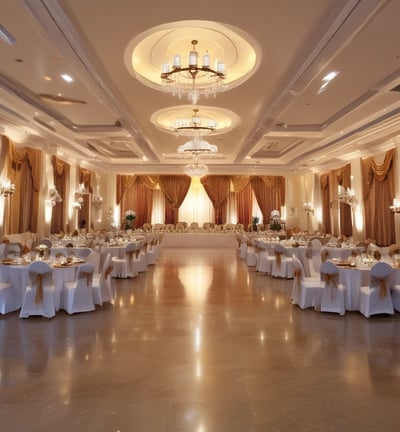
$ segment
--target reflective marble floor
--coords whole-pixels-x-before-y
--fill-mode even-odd
[[[322,314],[312,310],[302,311],[290,304],[289,298],[292,282],[270,278],[248,269],[245,263],[237,258],[236,250],[164,249],[157,264],[134,280],[117,280],[118,298],[114,306],[99,308],[96,312],[69,316],[62,312],[51,320],[36,318],[21,320],[14,313],[0,318],[0,432],[79,431],[86,432],[227,432],[400,431],[400,314],[366,319],[357,313],[349,313],[342,317],[332,314]]]

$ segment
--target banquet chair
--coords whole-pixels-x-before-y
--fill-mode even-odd
[[[5,281],[0,281],[0,314],[6,314],[14,311],[19,309],[19,305],[15,303],[13,293],[13,288],[12,283]]]
[[[251,267],[255,267],[257,266],[258,256],[258,252],[257,247],[255,244],[254,240],[248,239],[247,241],[246,260],[247,266]]]
[[[112,258],[113,266],[112,276],[119,278],[135,278],[138,274],[138,262],[135,258],[137,245],[134,243],[127,243],[129,244],[125,247],[124,256],[123,258],[114,257]]]
[[[98,276],[94,276],[92,283],[93,297],[93,302],[97,305],[101,306],[103,303],[112,302],[116,297],[116,293],[111,274],[113,267],[110,253],[108,253],[105,258],[101,272]]]
[[[391,293],[389,285],[389,277],[393,270],[393,269],[388,263],[382,262],[378,262],[372,266],[370,273],[370,281],[369,286],[362,286],[360,289],[360,307],[359,311],[367,318],[375,314],[388,314],[393,315],[394,311]]]
[[[50,250],[52,246],[52,241],[48,238],[42,238],[41,240],[40,238],[39,244],[43,244],[47,246]]]
[[[149,238],[147,242],[146,247],[147,265],[155,265],[157,260],[157,244],[158,240],[157,239],[157,235],[153,235],[153,236]]]
[[[100,260],[101,256],[99,252],[93,251],[91,251],[87,257],[86,259],[86,263],[90,263],[94,265],[94,273],[95,275],[100,273]]]
[[[312,247],[308,247],[305,252],[305,262],[307,266],[308,274],[311,278],[312,277],[320,278],[320,269],[322,262],[321,256],[320,249]]]
[[[319,277],[306,277],[305,274],[304,268],[300,260],[294,255],[292,257],[293,261],[294,277],[291,298],[292,304],[298,305],[301,309],[314,308],[321,303],[323,285]]]
[[[292,257],[286,256],[286,249],[280,244],[276,244],[273,249],[274,251],[274,260],[272,264],[271,275],[273,277],[284,278],[289,279],[293,278],[294,274],[293,269],[293,261]]]
[[[43,316],[47,318],[52,318],[56,314],[55,297],[55,289],[53,279],[53,271],[49,264],[42,261],[35,261],[28,266],[28,285],[25,290],[23,297],[19,318],[27,318],[33,315]]]
[[[136,252],[137,268],[138,272],[143,272],[147,271],[148,260],[147,257],[147,240],[143,240],[141,241],[140,241],[136,248]]]
[[[316,305],[316,309],[322,312],[329,312],[338,313],[341,315],[345,315],[345,286],[339,282],[339,269],[332,261],[324,261],[321,265],[320,271],[321,279],[323,283],[323,287],[320,306]]]
[[[261,240],[255,240],[257,244],[259,253],[257,263],[256,270],[260,272],[265,274],[270,275],[272,270],[272,265],[274,261],[274,256],[269,254],[266,243]]]
[[[94,271],[94,265],[90,263],[86,263],[78,268],[75,281],[71,282],[64,282],[63,287],[61,303],[61,308],[65,310],[69,314],[92,311],[96,309],[93,300],[93,294],[92,283]]]

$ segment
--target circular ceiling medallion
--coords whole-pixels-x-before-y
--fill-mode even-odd
[[[162,65],[173,61],[174,55],[178,54],[182,55],[182,61],[188,62],[188,55],[192,48],[191,40],[197,40],[196,48],[200,58],[207,53],[210,57],[212,64],[219,61],[224,63],[226,72],[224,83],[227,90],[239,85],[248,79],[256,70],[260,62],[261,52],[256,41],[242,31],[229,25],[214,22],[190,20],[169,23],[152,28],[136,37],[129,43],[124,56],[124,60],[127,68],[131,74],[144,84],[158,90],[164,90],[161,79]]]
[[[198,114],[201,119],[201,124],[206,125],[211,122],[215,122],[215,129],[210,133],[214,135],[225,133],[231,130],[240,123],[240,118],[233,112],[223,108],[198,105],[197,104]],[[151,121],[156,127],[165,132],[173,134],[177,134],[174,127],[177,121],[191,118],[193,114],[193,105],[180,105],[163,109],[156,112],[151,116]]]

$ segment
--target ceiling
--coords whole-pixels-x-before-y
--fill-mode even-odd
[[[206,139],[220,149],[217,156],[205,159],[211,174],[289,174],[309,172],[322,172],[343,165],[353,159],[382,153],[400,141],[400,31],[398,25],[400,2],[396,0],[257,0],[232,4],[231,0],[191,2],[176,0],[172,3],[155,0],[140,2],[129,0],[1,0],[0,29],[5,29],[16,39],[13,45],[0,38],[0,131],[19,145],[38,147],[65,160],[100,172],[161,174],[182,173],[186,161],[176,150],[188,138],[176,136],[158,123],[159,115],[176,115],[185,109],[189,118],[193,107],[185,98],[180,99],[162,91],[158,83],[151,84],[137,74],[128,61],[133,49],[160,29],[171,30],[169,43],[159,36],[155,45],[145,45],[141,56],[135,59],[136,65],[158,61],[164,46],[169,49],[165,56],[172,56],[171,47],[182,49],[183,62],[191,48],[190,41],[197,38],[199,55],[212,42],[204,32],[209,29],[218,32],[219,54],[225,57],[229,80],[244,61],[255,63],[244,79],[232,83],[214,98],[201,97],[198,103],[199,111],[211,116],[222,114],[229,123]],[[322,78],[332,71],[338,72],[337,77],[321,92]],[[69,84],[59,77],[66,72],[75,79]],[[235,36],[242,40],[244,48],[236,45]],[[247,58],[247,44],[255,56]]]

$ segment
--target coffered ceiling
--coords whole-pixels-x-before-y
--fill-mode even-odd
[[[162,91],[160,79],[161,63],[170,60],[177,49],[185,62],[193,39],[198,40],[197,51],[223,58],[227,68],[226,89],[214,98],[201,97],[198,103],[200,115],[215,116],[223,126],[206,139],[219,147],[218,155],[205,159],[211,174],[289,174],[313,171],[322,172],[345,164],[348,160],[382,153],[400,141],[400,58],[398,20],[400,13],[400,2],[396,0],[252,0],[238,3],[228,0],[192,2],[177,0],[173,2],[117,0],[1,0],[0,29],[15,40],[0,39],[0,133],[7,135],[17,144],[41,147],[49,153],[101,172],[132,173],[182,173],[187,160],[177,153],[177,148],[189,138],[176,136],[168,129],[175,116],[191,116],[193,107],[185,97],[180,99]],[[328,83],[322,79],[332,71],[338,75]],[[72,77],[74,82],[69,83],[60,78],[65,73]]]

